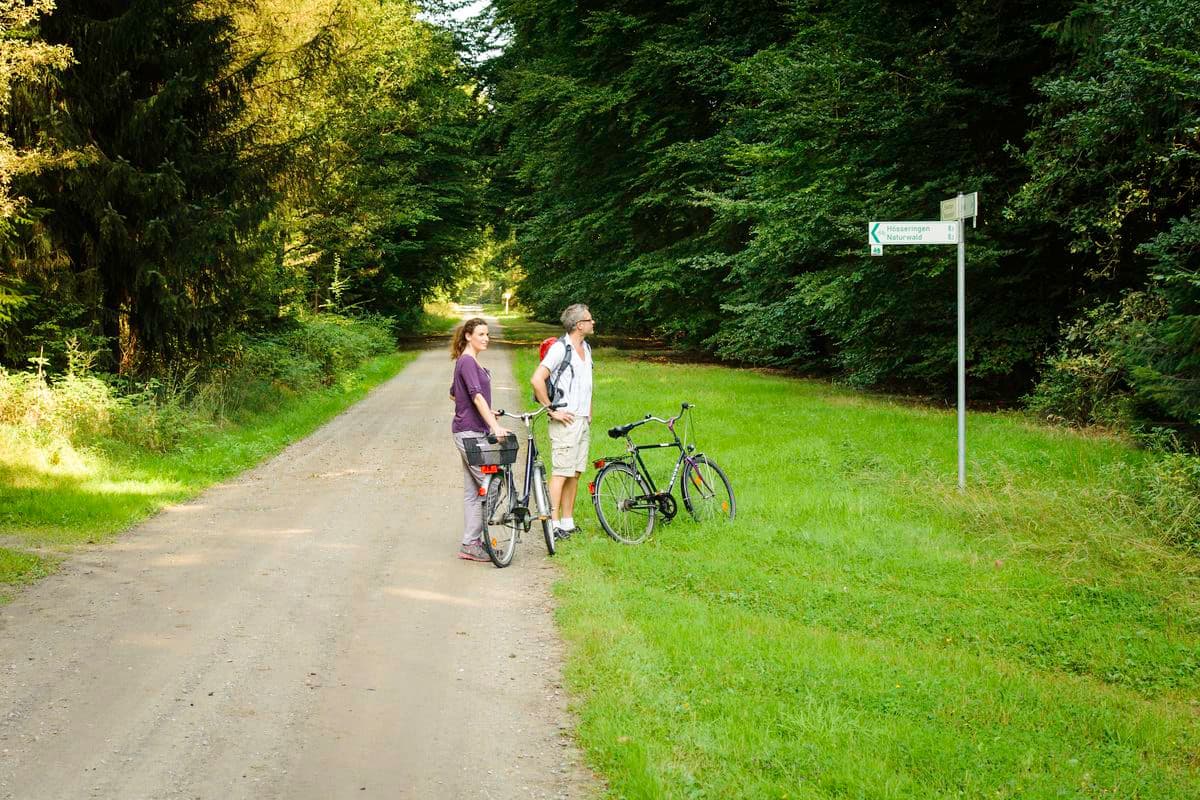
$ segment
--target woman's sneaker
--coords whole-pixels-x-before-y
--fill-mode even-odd
[[[483,562],[490,561],[490,558],[480,542],[461,545],[458,555],[460,559]]]
[[[553,533],[555,540],[564,540],[569,539],[573,531],[570,531],[555,527]]]

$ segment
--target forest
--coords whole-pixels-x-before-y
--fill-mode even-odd
[[[968,230],[968,372],[973,402],[1022,405],[1055,422],[1122,429],[1169,448],[1195,445],[1200,412],[1200,6],[1163,0],[933,3],[776,0],[642,2],[311,0],[0,0],[0,366],[58,376],[83,363],[114,380],[143,381],[187,363],[204,372],[263,337],[277,337],[322,313],[369,319],[397,334],[416,325],[424,302],[482,274],[515,286],[519,303],[544,321],[569,302],[588,302],[607,333],[648,335],[726,363],[776,368],[940,400],[952,392],[955,361],[954,259],[942,248],[892,248],[872,259],[864,242],[868,220],[937,219],[938,201],[960,191],[981,193],[979,226]]]

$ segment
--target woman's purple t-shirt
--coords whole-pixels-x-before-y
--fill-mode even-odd
[[[455,401],[455,414],[452,424],[452,433],[470,432],[485,433],[490,430],[474,403],[475,394],[481,394],[490,409],[491,405],[491,390],[490,373],[477,362],[474,357],[464,354],[456,361],[451,391]]]

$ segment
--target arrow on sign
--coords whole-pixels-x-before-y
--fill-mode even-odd
[[[877,222],[872,228],[870,232],[875,244],[882,244],[881,240],[878,237],[877,233],[879,228],[882,223]]]

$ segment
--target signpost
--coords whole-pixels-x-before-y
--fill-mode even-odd
[[[929,244],[954,244],[959,242],[959,226],[957,222],[934,221],[917,221],[915,222],[872,222],[869,227],[868,242],[872,245]]]
[[[965,218],[972,218],[974,226],[978,211],[978,192],[959,194],[940,203],[940,221],[890,222],[870,222],[868,228],[868,242],[872,256],[882,256],[884,246],[924,244],[956,244],[958,252],[957,267],[957,309],[958,367],[957,371],[958,395],[958,487],[964,491],[966,483],[966,406],[965,361],[966,339],[965,304]]]

